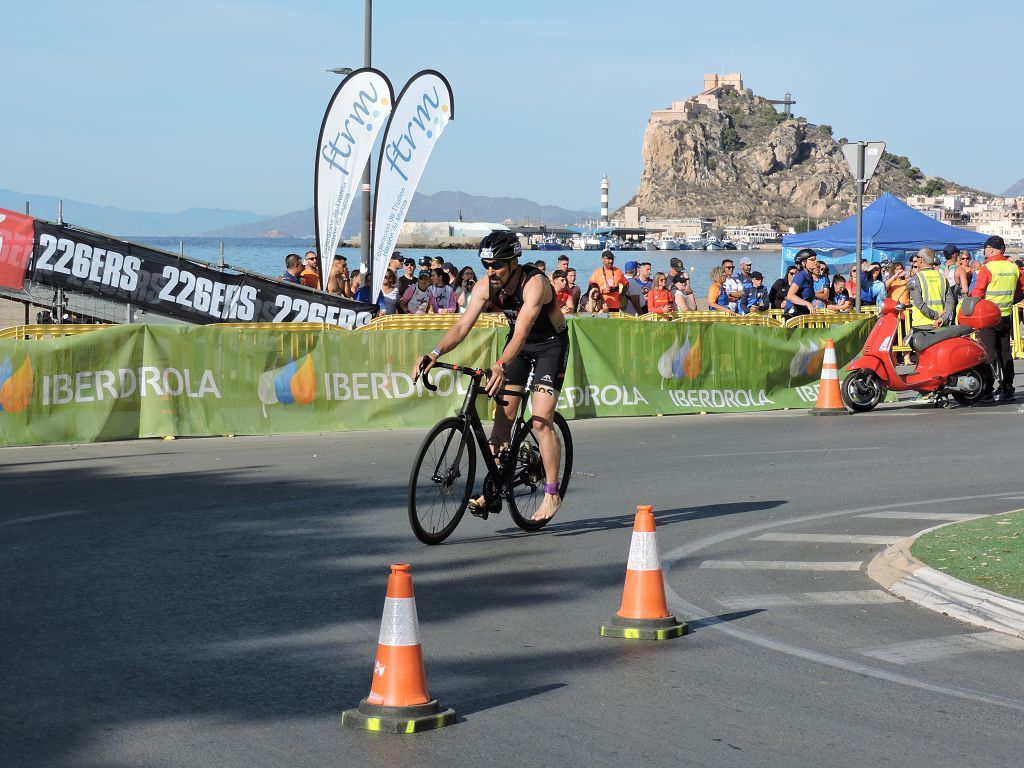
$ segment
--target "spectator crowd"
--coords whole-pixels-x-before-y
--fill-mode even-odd
[[[558,304],[566,315],[622,313],[636,315],[703,311],[681,259],[670,258],[668,272],[653,272],[651,262],[630,260],[617,268],[613,251],[603,251],[600,266],[582,283],[567,255],[559,255],[552,271],[542,259],[532,263],[550,277]],[[733,258],[726,258],[711,270],[705,309],[737,316],[781,309],[787,317],[816,311],[851,312],[855,306],[858,265],[836,272],[811,250],[801,251],[784,275],[766,287],[763,273],[753,270],[752,259],[740,257],[738,273]],[[398,251],[393,252],[376,301],[382,314],[464,313],[478,275],[472,266],[458,267],[440,257],[407,258]],[[860,262],[860,304],[879,306],[886,297],[909,305],[923,278],[918,275],[924,270],[937,269],[955,304],[970,291],[982,262],[948,244],[940,254],[925,248],[910,258],[907,266],[898,261]],[[336,255],[330,266],[324,291],[370,304],[370,288],[363,285],[359,269],[349,271],[346,256]],[[279,279],[319,289],[322,283],[315,251],[306,252],[305,257],[290,253],[285,259],[286,270]]]

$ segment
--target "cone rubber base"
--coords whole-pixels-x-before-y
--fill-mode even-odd
[[[394,707],[371,705],[364,698],[356,708],[344,711],[341,717],[343,726],[373,731],[404,734],[415,733],[444,727],[456,723],[456,715],[453,709],[442,709],[435,699],[425,704],[405,707]]]
[[[668,617],[655,619],[634,619],[621,617],[616,614],[611,618],[609,622],[601,627],[600,636],[629,639],[650,640],[664,640],[676,638],[684,635],[687,631],[687,625],[677,620],[673,614]]]
[[[850,413],[845,407],[841,408],[818,408],[816,407],[809,410],[810,415],[849,415]]]

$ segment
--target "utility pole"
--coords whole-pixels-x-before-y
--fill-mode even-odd
[[[370,251],[371,229],[371,176],[372,152],[363,173],[362,182],[361,208],[362,216],[360,243],[360,255],[361,285],[373,287],[372,260],[372,255]],[[365,0],[364,21],[364,67],[371,67],[372,15],[372,0]]]

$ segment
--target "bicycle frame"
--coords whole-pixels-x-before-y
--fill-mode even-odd
[[[461,366],[437,362],[433,367],[445,369],[469,376],[471,381],[458,414],[475,438],[487,470],[497,491],[504,491],[504,476],[506,467],[492,451],[476,408],[476,398],[482,394],[487,394],[485,388],[481,386],[481,381],[492,374],[489,369],[471,369]],[[500,407],[507,403],[499,398],[503,396],[517,397],[520,401],[507,444],[513,444],[526,423],[525,415],[530,387],[534,378],[532,369],[522,391],[505,389],[499,390],[493,398]],[[456,465],[461,458],[462,451],[469,441],[468,437],[461,441],[456,457]],[[424,386],[431,391],[437,390],[424,374]]]

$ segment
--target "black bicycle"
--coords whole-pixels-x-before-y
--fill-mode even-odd
[[[477,452],[472,443],[474,436],[487,470],[483,486],[484,508],[473,513],[485,519],[489,514],[500,512],[503,499],[507,501],[513,521],[522,529],[533,532],[545,526],[549,519],[535,521],[531,519],[543,498],[545,479],[545,472],[537,439],[526,413],[533,372],[529,376],[524,391],[500,390],[494,400],[502,406],[507,403],[500,397],[518,397],[520,402],[508,444],[500,449],[496,456],[492,453],[476,408],[476,397],[487,392],[481,384],[490,374],[489,370],[436,362],[433,366],[468,376],[471,380],[458,415],[444,418],[433,427],[424,440],[417,454],[409,481],[408,508],[410,523],[417,538],[427,544],[439,544],[455,530],[469,505],[474,486]],[[572,440],[567,422],[557,411],[553,416],[553,428],[561,446],[561,457],[558,475],[559,496],[564,499],[569,482],[573,457]],[[424,374],[423,385],[433,392],[436,388]]]

